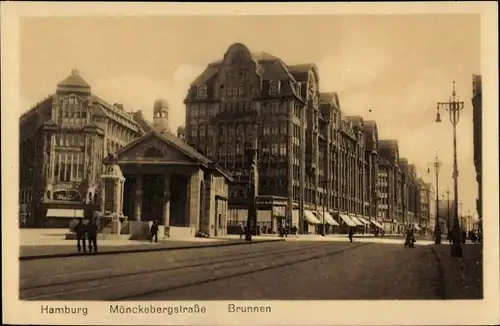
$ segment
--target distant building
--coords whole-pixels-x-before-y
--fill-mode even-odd
[[[397,140],[391,140],[379,140],[379,153],[380,157],[379,166],[379,177],[381,197],[378,204],[379,215],[381,218],[386,232],[394,232],[401,231],[401,225],[404,225],[403,217],[401,209],[401,205],[402,201],[400,188],[401,186],[401,172],[398,165],[399,159],[399,149]]]
[[[431,226],[430,221],[430,203],[431,199],[430,196],[430,189],[429,184],[427,184],[420,178],[418,179],[419,189],[419,197],[420,195],[419,201],[418,224],[422,231],[426,234],[430,233]]]
[[[479,218],[479,227],[482,227],[483,207],[482,176],[482,75],[473,75],[472,89],[473,89],[472,95],[473,117],[473,134],[474,156],[474,162],[476,173],[476,178],[478,185],[478,197],[476,201],[476,208]]]
[[[125,112],[122,105],[108,103],[91,92],[91,87],[76,70],[72,70],[70,75],[58,84],[55,93],[44,99],[20,117],[20,217],[22,225],[34,227],[48,227],[67,226],[67,218],[80,217],[91,212],[99,202],[100,192],[100,178],[103,166],[102,159],[110,152],[114,152],[144,133],[143,127],[147,124],[140,113]]]

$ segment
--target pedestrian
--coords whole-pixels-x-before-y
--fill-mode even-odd
[[[353,231],[352,227],[349,227],[349,229],[348,236],[351,243],[353,242]]]
[[[83,252],[87,252],[86,245],[86,241],[85,237],[86,235],[86,227],[84,223],[83,225],[83,220],[84,219],[80,218],[77,225],[76,224],[75,229],[77,244],[77,248],[78,252],[81,252],[83,246]]]
[[[89,248],[89,252],[95,251],[93,252],[97,253],[98,252],[97,239],[97,234],[98,228],[96,223],[94,219],[91,219],[89,224],[87,226],[86,231],[88,242]]]
[[[245,229],[242,223],[240,223],[239,226],[239,231],[240,239],[242,239],[245,233]]]
[[[150,242],[153,242],[153,238],[154,238],[156,243],[158,242],[158,236],[159,226],[157,221],[154,221],[151,227],[150,231],[151,239],[150,237]]]
[[[450,246],[452,243],[452,231],[450,230],[447,235],[447,238],[449,241]]]
[[[406,247],[413,248],[414,246],[415,239],[414,234],[413,228],[410,226],[406,233],[405,246]]]

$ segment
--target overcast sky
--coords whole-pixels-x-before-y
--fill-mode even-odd
[[[457,129],[460,179],[459,192],[464,214],[469,210],[475,211],[475,199],[477,195],[473,158],[471,93],[473,74],[480,74],[480,16],[464,15],[346,16],[253,16],[187,17],[69,18],[23,18],[20,27],[20,86],[21,112],[25,112],[39,100],[55,91],[56,84],[67,76],[72,68],[77,68],[84,79],[91,85],[93,93],[111,103],[122,102],[127,110],[142,109],[148,119],[152,119],[152,109],[155,98],[165,98],[170,104],[171,128],[175,129],[184,123],[184,99],[189,85],[209,62],[220,59],[233,42],[242,42],[253,51],[264,51],[279,57],[287,64],[315,63],[319,70],[321,91],[335,91],[339,93],[341,108],[346,114],[363,116],[367,120],[377,120],[380,139],[398,139],[400,155],[417,166],[419,174],[424,180],[434,182],[434,175],[426,172],[437,151],[443,163],[439,189],[452,188],[452,127],[444,111],[442,124],[435,123],[436,102],[449,100],[454,79],[457,84],[457,93],[466,104]]]

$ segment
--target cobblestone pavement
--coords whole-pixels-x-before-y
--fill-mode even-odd
[[[214,248],[114,255],[77,257],[19,262],[21,266],[20,295],[22,299],[43,300],[246,300],[369,299],[430,299],[453,298],[466,295],[458,289],[454,292],[446,291],[445,280],[436,256],[433,252],[433,246],[418,246],[414,249],[406,249],[401,245],[393,244],[297,241],[261,243],[250,246],[233,246]]]
[[[358,244],[334,243],[338,246],[359,246],[354,249],[302,263],[216,281],[185,288],[146,295],[136,299],[155,300],[193,299],[198,300],[276,300],[369,299],[441,299],[443,295],[439,277],[439,271],[436,259],[433,255],[430,247],[420,247],[405,250],[403,246],[379,244]]]
[[[440,263],[442,270],[444,280],[443,289],[445,297],[452,299],[483,299],[483,246],[476,244],[467,244],[462,246],[463,256],[459,258],[450,257],[450,245],[445,245],[433,246],[433,250]]]

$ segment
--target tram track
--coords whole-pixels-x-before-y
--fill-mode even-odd
[[[58,286],[109,279],[115,277],[121,277],[141,275],[145,273],[152,273],[173,271],[185,268],[210,266],[215,263],[237,261],[243,258],[254,258],[272,255],[279,253],[292,254],[290,253],[306,250],[312,248],[316,249],[328,246],[328,244],[309,244],[300,248],[283,250],[283,248],[276,249],[272,248],[263,250],[257,250],[212,256],[198,257],[175,261],[158,262],[156,264],[169,263],[169,267],[155,268],[139,268],[133,271],[123,271],[119,269],[108,268],[92,270],[55,274],[39,277],[29,277],[20,279],[20,290],[25,291]]]
[[[117,274],[108,273],[99,276],[58,283],[24,287],[20,292],[20,300],[127,300],[159,291],[167,291],[232,277],[295,264],[356,248],[367,244],[350,245],[340,250],[327,250],[333,246],[327,244],[315,244],[289,250],[278,249],[258,253],[240,253],[233,255],[229,260],[227,255],[214,260],[191,264],[181,264],[164,268],[139,270],[132,272]],[[205,261],[211,257],[204,257]]]

